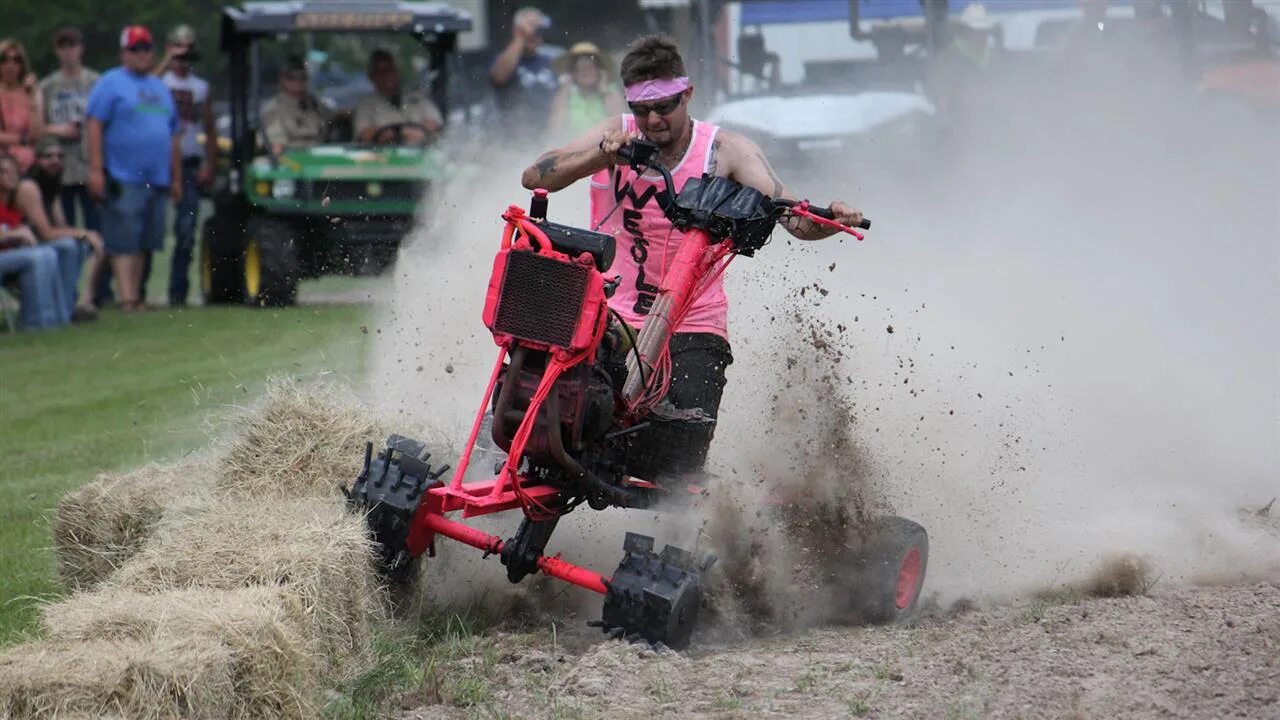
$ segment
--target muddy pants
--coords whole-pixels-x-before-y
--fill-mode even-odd
[[[678,409],[700,408],[711,418],[717,418],[726,381],[725,370],[733,361],[729,343],[725,339],[711,333],[676,333],[670,341],[672,373],[667,399]],[[644,479],[698,472],[702,470],[715,428],[715,422],[653,421],[649,427],[628,435],[628,473]],[[620,388],[626,377],[625,363],[614,362],[607,368]]]

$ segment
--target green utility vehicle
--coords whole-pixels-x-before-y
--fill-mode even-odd
[[[204,224],[200,257],[205,303],[248,303],[261,306],[293,304],[300,279],[332,274],[378,274],[391,265],[401,242],[412,226],[419,201],[430,184],[444,178],[449,166],[435,147],[354,143],[349,122],[335,122],[324,144],[272,153],[261,133],[258,107],[264,100],[262,89],[272,79],[264,69],[262,45],[279,42],[299,33],[377,33],[415,37],[426,61],[426,90],[447,118],[446,89],[458,33],[471,29],[470,16],[443,3],[370,0],[297,0],[284,2],[246,2],[240,7],[227,6],[222,16],[221,47],[229,58],[229,122],[226,163],[214,193],[215,212]],[[391,126],[378,133],[380,139],[401,137],[401,127]]]

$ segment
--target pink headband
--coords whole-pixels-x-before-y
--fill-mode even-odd
[[[667,98],[683,92],[690,87],[689,78],[685,76],[668,79],[652,79],[626,86],[625,91],[625,98],[627,102],[643,102]]]

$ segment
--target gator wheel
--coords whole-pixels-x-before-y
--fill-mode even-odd
[[[697,622],[703,599],[702,575],[715,561],[715,556],[694,554],[668,544],[661,554],[653,552],[654,538],[628,532],[624,544],[625,555],[608,584],[601,621],[593,623],[614,637],[664,644],[673,649],[680,650],[688,646]]]
[[[246,300],[250,305],[265,306],[287,306],[295,303],[300,272],[300,266],[295,229],[292,224],[279,218],[259,216],[249,219],[243,266],[243,279]]]
[[[899,622],[911,616],[917,605],[927,569],[929,546],[927,533],[921,525],[905,518],[891,516],[877,520],[864,532],[862,545],[855,558],[855,583],[850,597],[859,621],[871,624],[885,624]]]
[[[345,490],[349,508],[365,517],[371,537],[377,549],[378,568],[382,576],[394,587],[412,584],[419,572],[419,557],[410,555],[407,544],[414,517],[428,490],[442,484],[440,478],[450,467],[446,464],[437,466],[430,463],[432,454],[422,442],[394,434],[388,438],[385,448],[374,457],[372,444],[367,445],[363,469],[349,490]]]
[[[228,238],[218,232],[218,223],[212,218],[203,225],[199,256],[201,287],[205,304],[239,304],[244,302],[244,289],[242,268],[243,258],[240,248]]]

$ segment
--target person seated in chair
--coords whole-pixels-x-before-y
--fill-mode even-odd
[[[375,89],[374,93],[362,99],[354,110],[354,128],[356,140],[363,143],[420,145],[434,139],[443,126],[443,119],[439,109],[425,94],[417,91],[403,92],[401,77],[394,56],[387,50],[377,49],[370,54],[367,68],[369,79]]]
[[[264,104],[261,111],[263,132],[273,155],[278,155],[288,147],[308,147],[324,142],[335,114],[308,91],[308,70],[302,57],[289,57],[281,72],[279,80],[279,93]]]
[[[45,329],[64,325],[71,319],[64,303],[64,294],[58,254],[52,246],[40,244],[35,234],[27,224],[28,218],[22,207],[25,203],[19,200],[20,187],[31,185],[31,181],[22,179],[20,161],[6,152],[0,150],[0,282],[6,283],[17,282],[21,296],[21,315],[18,323],[22,329]]]
[[[63,150],[55,138],[45,136],[35,146],[35,160],[25,179],[20,182],[14,196],[14,204],[40,244],[53,248],[57,256],[61,281],[61,301],[63,314],[72,321],[79,322],[96,319],[96,311],[92,303],[92,284],[87,282],[79,293],[80,278],[85,261],[89,259],[90,269],[89,277],[94,278],[104,265],[104,246],[100,235],[94,231],[72,226],[66,221],[60,200],[63,165]]]

